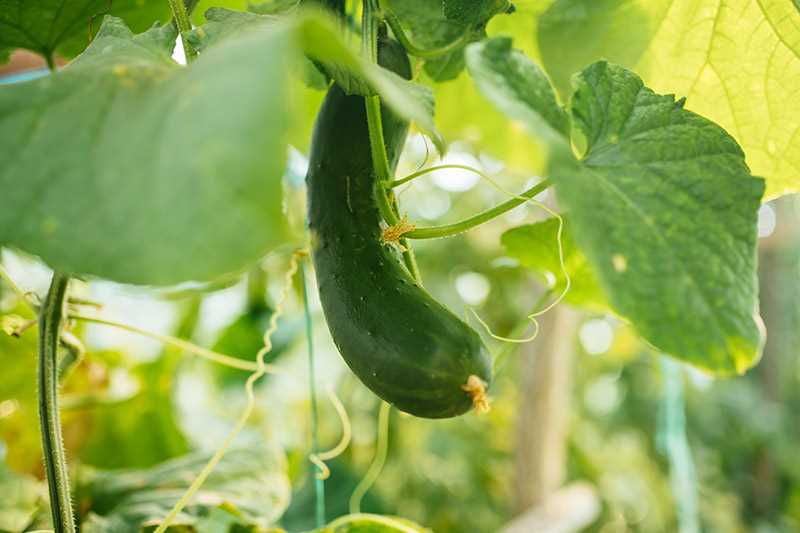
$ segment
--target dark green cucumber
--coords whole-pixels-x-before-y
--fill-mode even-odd
[[[400,261],[393,247],[382,242],[379,214],[374,193],[376,178],[373,168],[364,98],[347,95],[335,84],[328,92],[317,118],[313,136],[308,176],[309,224],[312,236],[313,257],[323,310],[334,341],[349,367],[375,394],[403,411],[420,417],[437,418],[456,416],[469,410],[475,401],[483,398],[481,387],[468,391],[468,384],[489,383],[491,373],[488,353],[478,334],[417,284]],[[408,124],[384,108],[382,113],[383,130],[390,163],[394,167],[407,134]],[[382,65],[407,78],[411,76],[408,56],[398,43],[382,39],[379,48],[379,59]]]

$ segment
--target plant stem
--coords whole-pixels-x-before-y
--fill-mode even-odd
[[[382,122],[380,110],[380,99],[376,96],[367,96],[365,100],[369,130],[370,146],[376,179],[375,193],[380,213],[388,225],[397,225],[401,221],[396,214],[388,198],[388,192],[384,184],[391,181],[391,177],[382,126]]]
[[[190,62],[194,60],[197,54],[196,50],[189,44],[186,35],[191,31],[192,27],[186,7],[183,0],[168,0],[173,15],[173,19],[180,34],[187,62]]]
[[[64,305],[69,279],[67,275],[56,272],[53,276],[49,291],[41,309],[39,320],[39,344],[38,397],[45,471],[48,484],[53,523],[55,533],[74,533],[75,529],[71,500],[67,466],[61,432],[58,402],[58,375],[57,352],[64,314]]]
[[[392,175],[388,159],[382,125],[380,97],[368,95],[365,99],[371,155],[376,178],[375,194],[379,210],[386,223],[392,226],[397,225],[400,221],[396,200],[387,188],[387,184],[391,183]],[[377,40],[378,34],[378,22],[374,11],[375,7],[374,0],[364,0],[363,4],[362,41],[362,47],[365,55],[370,62],[377,64],[378,60]],[[402,254],[405,265],[417,282],[421,284],[421,277],[413,251],[404,237],[399,241],[404,250]]]
[[[57,68],[55,63],[53,53],[49,52],[45,54],[45,56],[46,62],[49,70],[52,73],[56,72]]]
[[[425,228],[418,228],[403,235],[410,239],[430,239],[450,236],[462,233],[487,222],[519,206],[548,188],[552,184],[547,180],[543,180],[518,196],[474,216],[452,224]]]
[[[406,50],[409,54],[425,59],[430,59],[442,56],[454,51],[464,46],[471,40],[472,36],[470,32],[463,33],[459,37],[447,44],[436,48],[425,49],[417,46],[411,42],[404,30],[398,18],[391,10],[383,6],[383,2],[380,2],[381,12],[384,18],[392,30],[393,34]]]

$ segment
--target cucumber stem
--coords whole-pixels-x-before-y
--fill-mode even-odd
[[[58,369],[57,352],[63,321],[65,297],[69,282],[69,276],[56,272],[53,276],[50,287],[42,307],[39,321],[38,403],[45,471],[48,485],[53,523],[55,533],[75,533],[75,526],[71,500],[67,465],[62,438],[58,402]]]
[[[169,0],[169,4],[173,15],[173,19],[180,34],[187,63],[192,61],[196,58],[197,52],[189,43],[187,39],[187,34],[191,31],[192,27],[186,7],[183,0]]]
[[[543,180],[526,191],[511,199],[481,213],[458,222],[446,225],[423,228],[418,228],[404,234],[404,237],[411,239],[429,239],[446,237],[462,233],[487,222],[517,207],[547,189],[552,184],[547,180]]]
[[[386,223],[392,226],[397,225],[400,221],[396,200],[388,189],[386,185],[391,182],[392,176],[388,159],[383,132],[380,100],[380,96],[366,96],[365,100],[371,153],[374,170],[377,177],[375,195],[380,213]],[[364,0],[363,4],[362,41],[362,48],[368,60],[377,64],[378,60],[377,46],[378,30],[378,20],[375,14],[374,0]],[[404,264],[416,281],[421,284],[421,277],[414,253],[406,239],[402,239],[400,243],[404,250],[402,253]]]

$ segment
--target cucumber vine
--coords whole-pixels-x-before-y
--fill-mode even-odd
[[[49,290],[41,308],[39,318],[39,342],[38,389],[39,412],[44,462],[50,497],[50,505],[53,519],[55,533],[74,533],[75,525],[70,494],[68,470],[61,431],[58,395],[58,349],[64,317],[64,310],[69,281],[69,276],[55,272]]]

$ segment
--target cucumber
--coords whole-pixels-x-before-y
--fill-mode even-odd
[[[376,177],[373,171],[364,98],[348,95],[334,84],[326,96],[315,123],[307,179],[309,219],[313,258],[322,306],[332,338],[349,367],[375,394],[403,411],[419,417],[440,418],[456,416],[485,403],[484,388],[489,384],[491,373],[488,352],[477,333],[418,285],[400,261],[393,247],[382,242],[379,214],[374,193]],[[390,163],[394,167],[406,137],[408,124],[383,108],[382,117],[385,141]],[[381,65],[406,78],[410,78],[410,65],[405,51],[398,43],[384,38],[379,42],[379,58]]]

